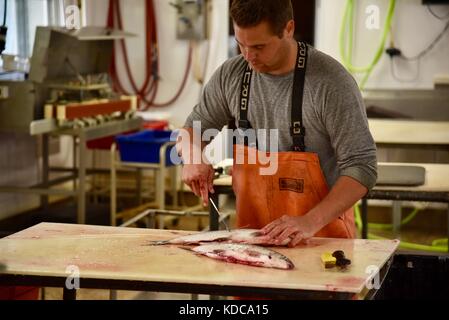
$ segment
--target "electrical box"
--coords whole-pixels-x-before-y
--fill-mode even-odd
[[[172,4],[177,10],[176,26],[177,34],[177,39],[184,40],[203,40],[207,38],[207,0],[178,0]]]

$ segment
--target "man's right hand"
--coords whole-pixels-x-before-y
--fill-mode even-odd
[[[182,171],[182,181],[189,186],[196,196],[201,197],[203,201],[203,205],[207,207],[209,200],[209,192],[214,193],[213,185],[214,171],[212,165],[208,164],[184,164]]]

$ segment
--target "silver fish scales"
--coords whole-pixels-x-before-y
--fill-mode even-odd
[[[200,255],[203,255],[215,259],[233,263],[243,264],[251,266],[281,269],[289,270],[294,268],[293,262],[287,257],[278,252],[262,247],[253,245],[229,243],[214,243],[210,244],[205,244],[188,249]]]
[[[192,245],[212,242],[235,243],[248,244],[264,246],[286,246],[291,239],[287,239],[281,243],[277,243],[273,240],[265,236],[257,229],[234,229],[236,230],[228,231],[223,230],[217,231],[203,232],[179,237],[168,240],[160,241],[156,241],[149,243],[152,245],[177,244],[184,245]]]

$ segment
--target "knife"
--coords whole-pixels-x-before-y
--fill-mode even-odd
[[[212,199],[212,198],[209,197],[209,200],[213,206],[219,216],[219,222],[221,221],[224,225],[227,231],[229,232],[230,230],[224,219],[224,215],[220,212]]]

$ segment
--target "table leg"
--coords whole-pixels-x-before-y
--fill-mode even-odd
[[[110,225],[112,226],[116,226],[117,200],[116,201],[117,196],[116,192],[116,166],[117,166],[115,157],[116,147],[115,143],[114,142],[111,146],[110,155]]]
[[[72,167],[75,173],[76,169],[77,171],[78,165],[77,167],[78,159],[77,145],[79,142],[77,141],[77,137],[75,134],[72,138],[73,142],[72,148],[73,156],[73,162]],[[76,191],[77,189],[77,179],[73,179],[73,191]]]
[[[79,166],[78,173],[79,177],[78,190],[78,197],[77,220],[77,224],[85,224],[85,209],[86,203],[85,194],[85,190],[86,180],[85,182],[86,174],[86,141],[83,131],[79,135]]]
[[[136,178],[137,204],[139,207],[142,203],[142,170],[141,168],[137,168],[136,171]]]
[[[165,208],[165,168],[162,164],[156,172],[156,187],[155,185],[156,191],[156,195],[157,201],[156,199],[158,209],[164,210]]]
[[[63,300],[76,300],[76,289],[69,289],[65,287],[63,289]]]
[[[447,249],[449,253],[449,203],[448,201],[447,216],[447,236],[448,238]]]
[[[368,237],[368,230],[367,211],[367,207],[368,207],[366,198],[362,198],[361,209],[362,230],[362,239],[367,239]]]
[[[109,300],[117,300],[117,290],[110,290],[110,293]]]
[[[173,202],[172,203],[174,210],[178,209],[178,192],[177,187],[178,183],[177,179],[178,173],[178,166],[175,165],[171,167],[171,186]]]
[[[401,224],[402,216],[402,202],[400,201],[393,201],[393,226],[393,234],[397,237],[399,237]]]
[[[157,208],[161,210],[165,210],[165,169],[164,165],[161,164],[159,168],[156,172],[156,196]],[[164,229],[165,227],[165,215],[159,215],[158,217],[159,229]]]
[[[47,134],[43,134],[42,137],[42,181],[43,187],[47,187],[47,186],[49,179],[49,135]],[[40,198],[40,204],[42,208],[42,209],[47,210],[49,201],[48,195],[42,195]]]

